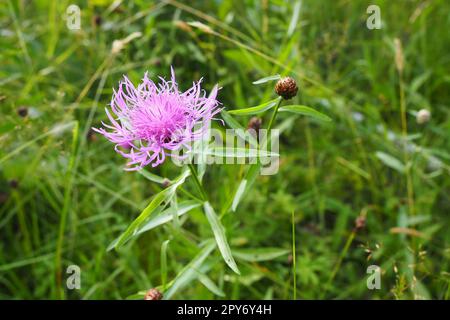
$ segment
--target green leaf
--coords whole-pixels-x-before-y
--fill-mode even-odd
[[[248,141],[251,145],[255,146],[259,145],[256,139],[251,135],[245,135],[245,130],[229,113],[222,109],[221,114],[221,115],[226,124],[231,128],[237,130],[235,131],[238,136],[245,141]]]
[[[260,79],[253,82],[254,85],[257,85],[265,83],[271,81],[278,80],[282,77],[278,74],[270,76],[268,76]]]
[[[300,15],[300,11],[302,3],[301,1],[297,1],[294,6],[293,13],[289,26],[287,34],[288,37],[291,37],[295,30],[298,24],[299,17]]]
[[[136,235],[138,231],[147,219],[151,215],[158,209],[163,202],[167,204],[170,199],[174,194],[178,186],[182,184],[189,175],[191,173],[187,170],[172,182],[174,183],[154,196],[149,204],[133,222],[129,226],[121,236],[107,248],[109,249],[114,248],[119,248],[132,237]]]
[[[204,210],[207,218],[210,224],[216,240],[216,242],[224,260],[231,269],[238,274],[240,273],[233,257],[228,243],[225,235],[225,231],[218,217],[209,202],[204,202]]]
[[[169,299],[180,289],[188,284],[194,279],[197,274],[197,270],[202,266],[204,262],[209,256],[217,244],[212,240],[208,241],[204,248],[188,263],[168,285],[169,288],[164,295],[164,299]]]
[[[167,267],[167,248],[170,241],[171,240],[167,240],[162,243],[161,248],[160,258],[161,266],[161,283],[162,287],[164,287],[166,283],[167,279],[168,268]]]
[[[223,297],[225,296],[225,294],[209,277],[203,273],[202,273],[199,271],[197,271],[197,275],[200,282],[210,291],[214,294],[218,296]]]
[[[231,207],[232,211],[236,211],[238,205],[243,196],[245,195],[253,184],[255,180],[258,175],[261,166],[258,162],[257,164],[252,164],[249,168],[244,177],[241,181],[235,193]]]
[[[155,182],[161,184],[162,184],[169,180],[168,179],[161,177],[148,171],[144,169],[136,171],[147,179],[153,182]]]
[[[120,247],[133,236],[136,235],[137,231],[144,222],[161,204],[169,199],[171,195],[171,188],[167,188],[155,195],[152,200],[149,204],[141,213],[129,226],[122,235],[118,238],[117,243],[113,246],[116,248]]]
[[[269,152],[264,150],[254,149],[240,148],[217,147],[206,150],[206,155],[217,156],[215,157],[234,158],[238,158],[257,157],[255,156],[264,157],[279,157],[279,153]]]
[[[141,227],[137,233],[138,234],[148,231],[173,220],[174,216],[173,211],[174,213],[173,207],[170,207],[162,212],[161,214],[154,217],[150,219]],[[178,204],[178,208],[177,212],[178,218],[193,209],[200,206],[201,204],[195,201],[185,201]]]
[[[240,200],[246,189],[247,181],[246,179],[243,179],[239,185],[238,189],[236,191],[234,198],[233,197],[232,208],[231,206],[233,213],[236,209],[238,204],[239,204]]]
[[[252,262],[272,260],[287,254],[291,251],[287,249],[277,248],[249,248],[247,249],[234,249],[233,252],[235,257],[242,260]]]
[[[287,106],[283,106],[279,108],[280,113],[281,112],[289,112],[297,114],[305,115],[319,120],[328,122],[332,121],[332,119],[326,115],[312,108],[306,106],[300,105],[289,105]]]
[[[254,107],[251,107],[243,109],[232,110],[228,111],[229,114],[242,116],[243,115],[247,115],[258,114],[266,111],[272,108],[277,105],[277,104],[281,98],[279,97],[275,99],[264,103]]]
[[[405,173],[405,166],[401,161],[394,157],[390,155],[380,151],[377,151],[376,154],[377,158],[381,160],[384,164],[393,169],[401,173]]]

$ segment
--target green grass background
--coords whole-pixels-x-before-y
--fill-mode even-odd
[[[256,86],[251,83],[259,78],[278,73],[295,77],[301,90],[293,102],[310,106],[332,117],[334,122],[324,123],[308,118],[280,113],[276,124],[282,127],[280,172],[273,176],[260,176],[235,213],[226,214],[223,221],[232,250],[276,248],[292,252],[292,212],[295,232],[295,264],[290,254],[262,261],[236,259],[242,276],[235,275],[223,262],[217,249],[207,258],[207,275],[219,291],[214,293],[197,279],[189,279],[172,297],[179,299],[214,299],[220,291],[229,299],[293,299],[315,299],[326,298],[349,299],[446,299],[450,298],[449,195],[450,2],[443,0],[356,1],[336,0],[272,1],[119,1],[113,6],[111,1],[4,1],[0,7],[0,299],[122,299],[172,280],[195,257],[202,242],[213,235],[201,209],[188,213],[181,229],[170,223],[146,233],[117,251],[106,251],[107,245],[123,231],[162,187],[136,173],[123,171],[124,159],[114,152],[111,143],[89,130],[106,118],[103,109],[110,102],[112,91],[124,73],[137,83],[147,69],[151,77],[168,76],[173,64],[181,87],[186,90],[194,80],[204,77],[204,88],[210,90],[216,82],[222,87],[218,98],[227,109],[250,107],[274,98],[273,82]],[[215,166],[209,167],[204,182],[216,209],[228,203],[247,166]],[[68,31],[64,17],[67,6],[75,3],[81,7],[81,31]],[[81,290],[65,290],[66,268],[73,263],[81,268]],[[368,30],[366,8],[372,3],[381,6],[382,30]],[[368,290],[366,268],[372,264],[382,267],[381,290]],[[111,53],[112,42],[135,32],[141,32],[141,36],[131,41],[116,56]],[[395,62],[395,37],[402,41],[404,69],[400,78]],[[180,170],[170,162],[150,171],[172,179]],[[429,124],[417,125],[414,112],[425,107],[433,113]],[[366,227],[353,234],[355,218],[366,215]],[[407,143],[403,140],[401,103],[406,107]],[[198,20],[214,30],[213,35],[189,24]],[[21,117],[17,111],[26,106],[29,115]],[[184,188],[197,192],[191,180]],[[245,127],[249,117],[240,117],[239,122]],[[78,136],[74,134],[74,121],[79,125]],[[266,126],[271,113],[262,116]]]

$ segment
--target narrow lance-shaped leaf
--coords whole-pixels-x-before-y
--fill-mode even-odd
[[[240,158],[255,157],[258,155],[261,157],[278,157],[279,155],[278,153],[255,149],[237,148],[229,147],[231,148],[223,147],[214,147],[216,148],[211,148],[206,151],[206,154],[212,156],[228,158]]]
[[[150,181],[155,182],[161,184],[166,183],[164,182],[168,181],[167,179],[159,176],[148,171],[144,169],[137,171],[140,174]]]
[[[148,217],[165,201],[167,201],[171,195],[171,190],[172,189],[168,188],[163,190],[154,196],[152,200],[149,204],[141,213],[129,226],[125,231],[118,239],[114,246],[116,248],[120,247],[136,233],[139,228]]]
[[[272,260],[281,256],[288,254],[291,250],[279,248],[250,248],[248,249],[236,249],[233,251],[236,258],[246,261],[252,262]]]
[[[245,179],[243,179],[239,185],[239,186],[233,199],[232,206],[232,211],[235,211],[240,201],[240,200],[244,193],[246,189],[246,186],[248,181]]]
[[[122,245],[138,232],[138,230],[143,224],[151,214],[155,212],[163,202],[167,204],[170,199],[173,195],[179,185],[181,185],[190,174],[191,173],[187,170],[172,182],[174,183],[154,196],[149,204],[133,222],[129,226],[121,236],[117,240],[117,241],[110,246],[117,248],[121,247]]]
[[[289,105],[287,106],[283,106],[279,108],[280,113],[281,112],[288,112],[309,116],[316,119],[323,121],[328,122],[332,121],[332,119],[326,115],[312,108],[306,106],[300,105]]]
[[[200,273],[202,272],[196,270],[198,278],[199,281],[210,291],[214,294],[221,297],[225,296],[225,294],[209,277],[203,273]]]
[[[380,151],[379,150],[376,154],[377,158],[381,160],[384,164],[393,169],[401,173],[405,173],[405,166],[401,161],[394,157],[390,155]]]
[[[203,249],[195,256],[193,260],[186,265],[171,282],[167,284],[168,289],[164,295],[164,299],[169,299],[180,289],[185,286],[196,277],[196,270],[200,269],[204,262],[208,257],[217,244],[212,240],[207,242]]]
[[[167,267],[167,248],[170,241],[171,240],[167,240],[162,243],[161,248],[160,258],[161,264],[161,284],[163,288],[165,287],[167,279],[168,268]]]
[[[140,234],[155,228],[161,225],[173,220],[173,216],[174,208],[170,207],[162,212],[161,214],[156,216],[153,218],[148,220],[139,230],[136,234]],[[185,201],[178,204],[178,208],[177,212],[178,218],[191,210],[200,206],[201,204],[195,201]]]
[[[127,240],[128,241],[137,236],[143,233],[173,220],[174,216],[173,211],[174,213],[173,207],[169,207],[169,208],[165,210],[159,215],[157,210],[153,213],[153,217],[149,218],[138,230],[134,235]],[[196,201],[185,201],[178,204],[178,208],[177,212],[178,218],[193,209],[202,205]],[[117,238],[108,246],[107,251],[111,250],[115,247],[117,243],[119,238]]]
[[[232,110],[228,111],[229,114],[242,116],[247,115],[258,114],[266,111],[272,108],[277,105],[277,104],[281,98],[282,97],[278,97],[278,98],[272,100],[261,104],[257,106],[242,109]]]
[[[251,145],[256,146],[258,145],[258,141],[251,135],[245,135],[245,130],[229,113],[222,109],[221,114],[221,115],[226,124],[231,128],[234,129],[238,136],[245,141],[248,141]]]
[[[270,76],[268,76],[260,79],[253,82],[254,85],[257,85],[265,83],[271,81],[279,80],[282,77],[278,74]]]
[[[240,273],[231,252],[231,250],[227,241],[224,228],[209,202],[204,202],[204,210],[207,218],[210,224],[216,240],[217,245],[224,259],[227,264],[232,270],[238,274]]]
[[[258,174],[261,167],[261,166],[260,162],[256,164],[252,164],[249,168],[244,177],[241,181],[235,193],[231,207],[232,211],[235,212],[240,201],[243,197],[246,194],[253,184]],[[228,208],[225,210],[227,211],[230,209]]]

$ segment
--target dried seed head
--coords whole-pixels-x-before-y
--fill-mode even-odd
[[[184,21],[180,20],[176,20],[175,22],[174,20],[174,25],[178,28],[186,32],[191,33],[193,31],[191,26]]]
[[[404,60],[401,40],[397,38],[394,40],[395,50],[395,64],[397,69],[399,73],[403,73],[402,72],[404,68]]]
[[[358,216],[355,221],[355,231],[356,231],[360,230],[364,228],[366,224],[366,217],[364,216]]]
[[[286,100],[288,100],[296,96],[298,91],[298,87],[295,80],[293,78],[289,77],[286,77],[279,79],[275,86],[275,92]]]
[[[431,116],[431,115],[430,111],[425,109],[421,109],[418,113],[417,111],[416,120],[418,124],[422,124],[426,123],[430,120]]]
[[[146,294],[144,298],[144,300],[161,300],[163,297],[162,293],[158,290],[154,288],[151,288]]]
[[[24,106],[22,106],[17,109],[17,112],[19,116],[24,118],[25,117],[28,115],[28,108]]]

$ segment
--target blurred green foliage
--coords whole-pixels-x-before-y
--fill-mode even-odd
[[[0,298],[121,299],[172,280],[200,251],[199,244],[213,236],[200,207],[184,215],[181,230],[170,223],[143,234],[116,252],[105,249],[124,230],[162,187],[133,172],[123,172],[124,159],[114,152],[111,144],[89,129],[105,118],[103,108],[110,102],[112,91],[124,73],[136,83],[147,70],[152,78],[168,75],[173,65],[182,88],[187,89],[194,80],[204,77],[204,88],[209,91],[216,82],[222,87],[219,98],[229,110],[253,106],[274,98],[273,83],[253,86],[252,81],[278,73],[296,78],[301,90],[292,103],[310,106],[334,118],[330,123],[281,112],[276,123],[282,130],[280,171],[275,176],[260,176],[236,212],[224,216],[223,223],[242,276],[235,275],[223,262],[217,249],[211,253],[202,268],[209,280],[193,281],[172,294],[174,298],[197,299],[227,298],[232,299],[291,299],[293,295],[293,271],[292,251],[291,213],[295,212],[297,298],[379,299],[450,298],[449,198],[450,102],[450,3],[445,0],[370,1],[381,8],[382,30],[369,30],[366,26],[368,1],[329,0],[195,1],[46,1],[6,0],[0,7]],[[210,166],[204,179],[216,207],[227,204],[245,170],[244,165]],[[73,263],[81,267],[81,290],[65,290],[66,268]],[[69,30],[66,25],[66,7],[76,3],[81,9],[81,30]],[[382,267],[381,290],[368,290],[366,268],[372,264]],[[150,171],[164,177],[175,178],[180,169],[169,163]],[[261,261],[250,254],[258,247],[284,250]],[[142,33],[124,45],[120,52],[112,53],[113,42],[136,32]],[[429,123],[417,125],[414,112],[424,108],[432,111]],[[404,70],[399,74],[395,63],[396,54],[404,57]],[[402,131],[402,102],[406,109],[407,131]],[[355,230],[355,218],[365,217],[365,226]],[[400,39],[403,51],[396,50],[395,39]],[[196,28],[195,20],[212,29]],[[245,127],[248,116],[237,118]],[[75,123],[79,125],[78,137],[73,135]],[[271,113],[263,116],[263,124],[267,124]],[[197,191],[191,181],[185,189]]]

